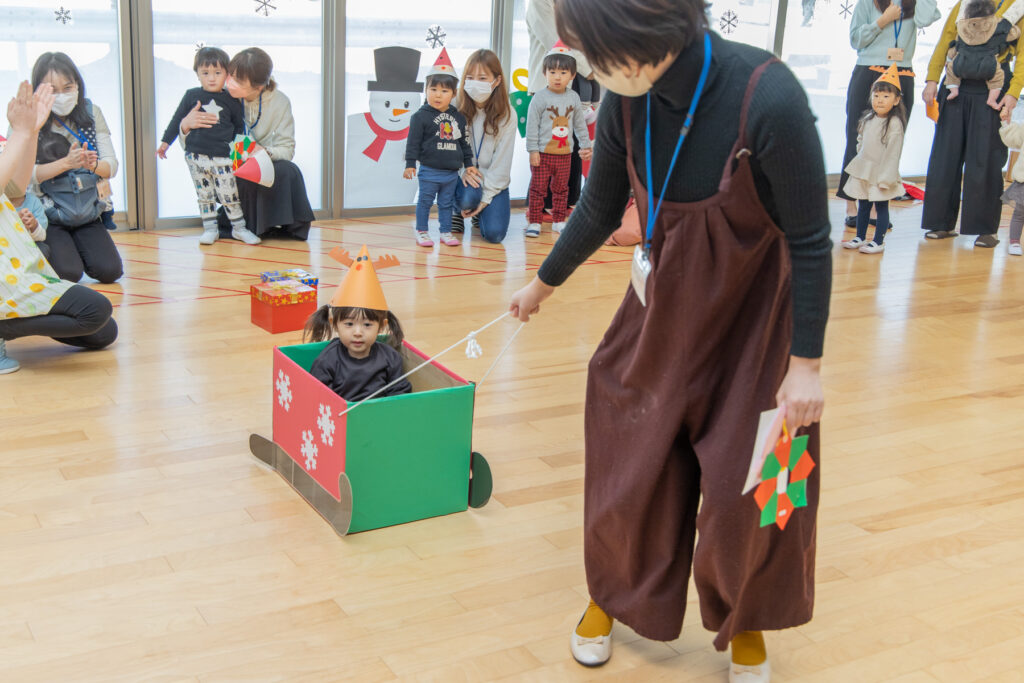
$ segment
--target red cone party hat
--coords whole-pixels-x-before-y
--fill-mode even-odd
[[[565,45],[560,38],[555,44],[549,51],[546,56],[560,54],[570,55],[570,49]]]
[[[446,48],[442,47],[440,54],[428,74],[429,75],[448,75],[457,78],[456,71],[448,55]]]
[[[239,178],[253,182],[266,187],[271,187],[275,179],[275,175],[273,163],[268,153],[262,149],[252,155],[237,168],[233,173]]]

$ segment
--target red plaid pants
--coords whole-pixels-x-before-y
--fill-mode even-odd
[[[545,196],[550,183],[552,197],[552,222],[565,222],[567,213],[568,185],[570,171],[571,155],[559,155],[540,153],[540,166],[531,167],[532,173],[531,181],[529,190],[528,223],[542,223]]]

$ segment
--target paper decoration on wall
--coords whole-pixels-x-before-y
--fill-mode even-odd
[[[727,10],[721,17],[719,23],[721,31],[727,34],[731,34],[736,30],[738,21],[738,15],[732,10]]]
[[[392,46],[374,49],[374,66],[376,78],[367,82],[369,111],[348,115],[347,121],[346,169],[345,178],[345,205],[351,207],[375,207],[413,204],[418,187],[416,180],[401,177],[405,166],[405,150],[411,116],[421,105],[424,83],[417,81],[421,55],[420,51],[405,47]]]
[[[55,16],[55,21],[58,21],[65,25],[72,21],[71,12],[67,9],[60,5],[59,9],[54,11]]]
[[[528,70],[524,68],[520,68],[513,71],[512,82],[515,90],[511,91],[509,95],[511,106],[516,113],[518,130],[521,137],[525,139],[526,131],[527,116],[532,95],[527,92],[527,88],[522,81],[528,79]]]
[[[271,4],[270,0],[253,0],[257,6],[255,12],[258,14],[262,13],[265,17],[269,16],[271,10],[276,10],[277,8],[275,5]]]
[[[755,487],[754,499],[761,511],[760,526],[764,527],[775,523],[779,529],[784,529],[796,508],[807,506],[807,480],[815,465],[807,449],[809,437],[805,435],[793,439],[786,428],[784,407],[761,413],[751,462],[743,492],[745,494]]]
[[[443,47],[445,43],[446,33],[440,25],[435,24],[428,27],[426,41],[427,45],[433,49],[437,49],[439,47]]]
[[[852,0],[844,0],[841,4],[840,11],[840,15],[845,19],[851,15],[853,11],[853,4]]]

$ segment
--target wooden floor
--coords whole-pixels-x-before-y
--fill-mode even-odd
[[[252,248],[228,240],[200,249],[197,230],[116,234],[128,274],[116,285],[94,287],[112,298],[122,336],[109,351],[83,354],[41,338],[8,343],[23,370],[0,379],[4,401],[0,471],[0,681],[242,681],[525,680],[726,681],[727,655],[714,652],[692,598],[682,637],[671,643],[644,641],[617,624],[614,658],[602,669],[582,669],[570,657],[566,640],[587,600],[582,562],[582,415],[586,363],[627,286],[629,248],[600,250],[543,308],[477,394],[474,446],[492,462],[496,493],[486,508],[340,538],[274,473],[260,467],[247,451],[248,435],[271,432],[271,348],[298,340],[297,333],[272,336],[248,323],[248,285],[264,270],[303,265],[323,276],[321,301],[327,301],[344,271],[324,254],[335,245],[396,253],[403,265],[381,274],[389,301],[415,345],[434,353],[503,312],[510,294],[531,277],[552,245],[551,233],[523,244],[523,215],[516,214],[508,243],[422,250],[412,243],[410,216],[320,223],[307,243],[277,240]],[[921,238],[919,205],[896,208],[887,251],[879,257],[835,250],[835,275],[824,370],[826,389],[816,618],[806,626],[768,635],[775,681],[1024,681],[1024,258],[1006,256],[1005,241],[994,250],[973,249],[970,238],[928,243]],[[458,374],[478,380],[517,324],[505,320],[480,337],[485,357],[472,361],[456,350],[445,359]],[[832,202],[834,225],[841,226],[842,204]]]

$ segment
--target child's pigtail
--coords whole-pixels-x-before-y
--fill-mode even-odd
[[[318,342],[331,339],[333,336],[333,331],[330,319],[330,306],[325,304],[316,310],[307,320],[304,328],[303,337],[303,341]]]
[[[389,334],[388,344],[400,351],[404,338],[404,334],[399,321],[395,315],[390,310],[386,312],[386,317]]]

